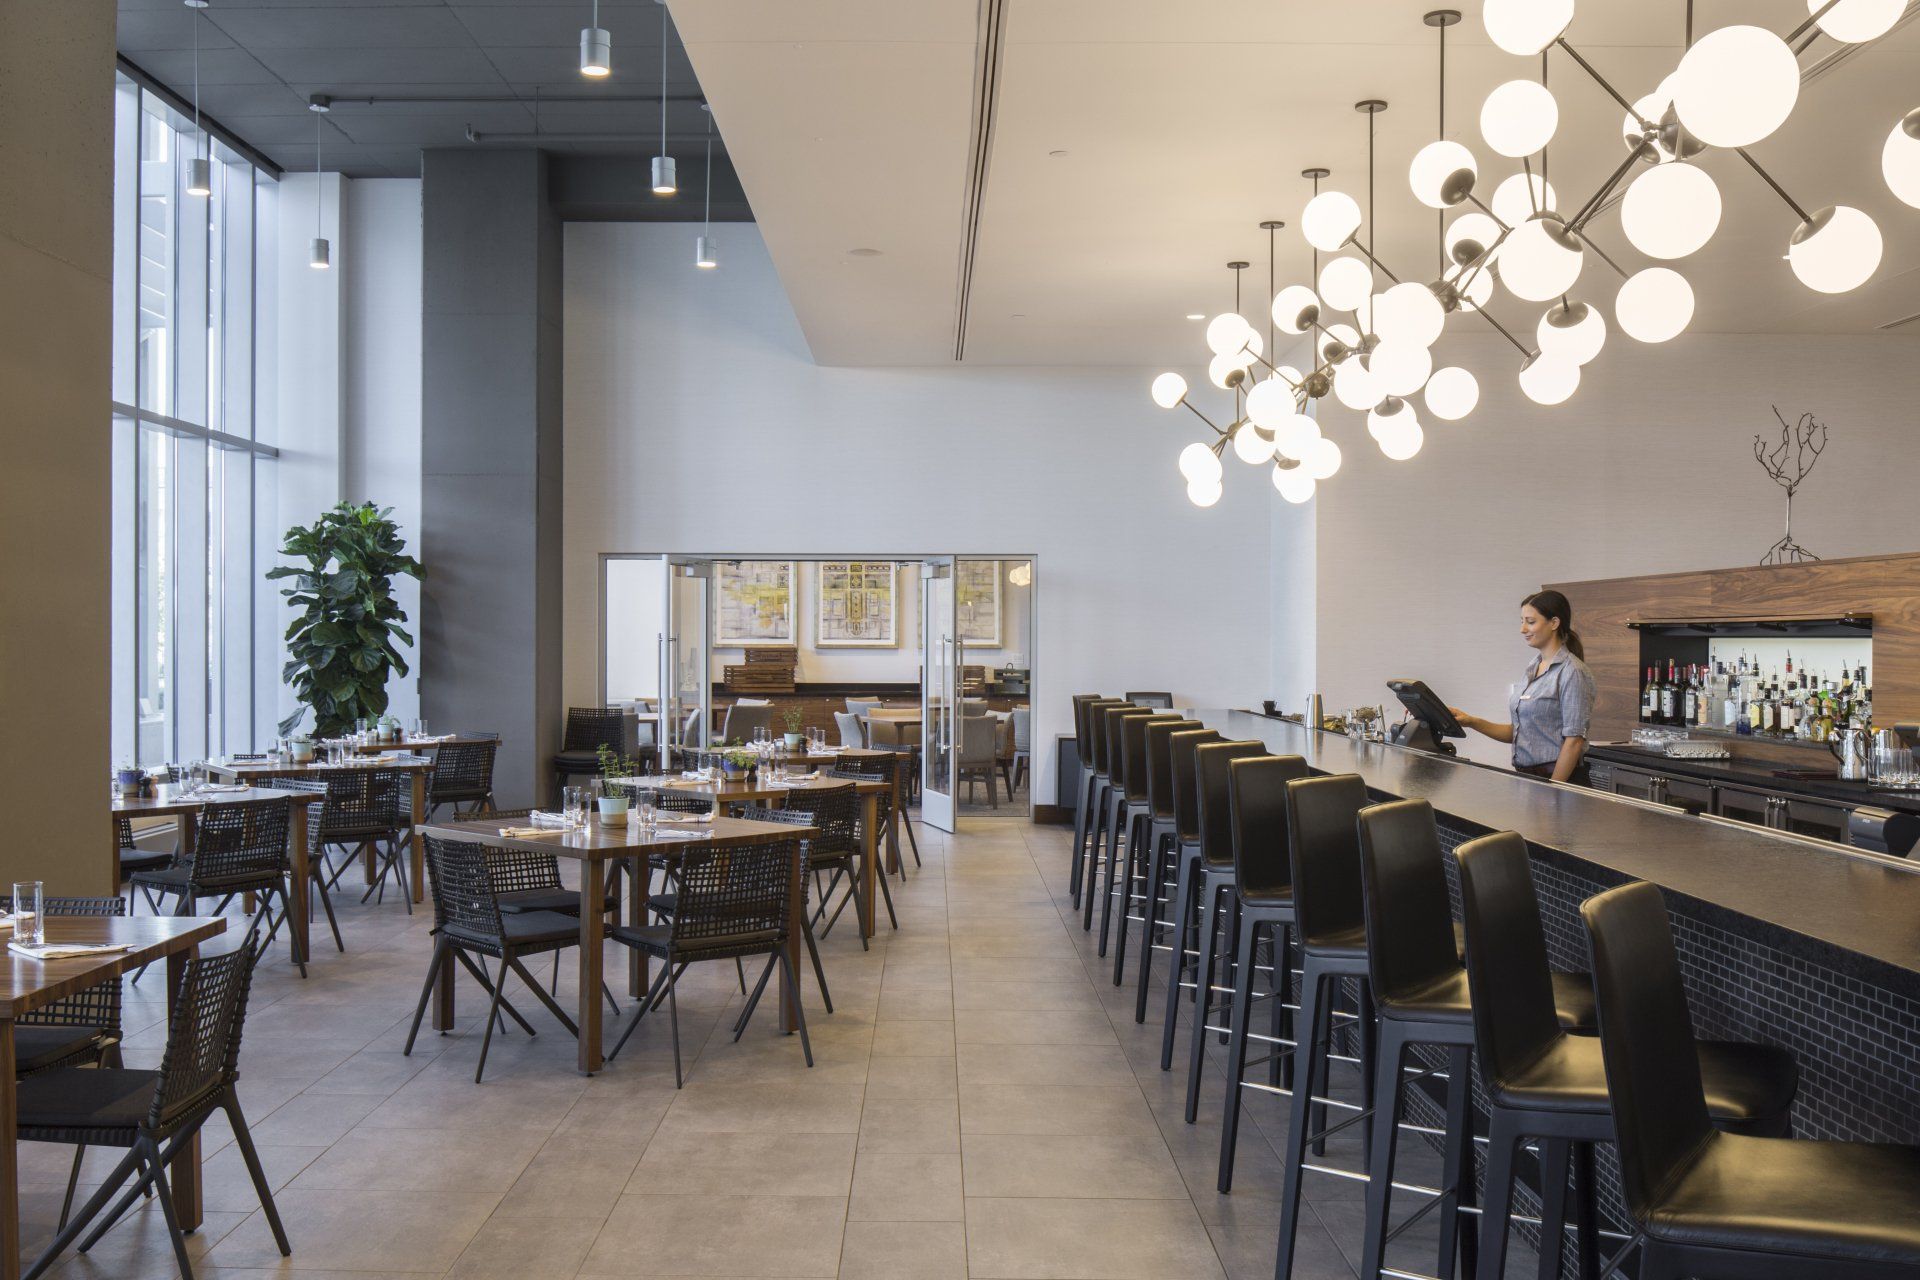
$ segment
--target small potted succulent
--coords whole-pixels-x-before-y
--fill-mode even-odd
[[[603,826],[616,827],[626,826],[630,798],[624,789],[616,791],[609,789],[614,780],[633,777],[640,771],[637,762],[603,744],[598,749],[599,771],[602,785],[597,804],[600,822]]]
[[[292,763],[312,763],[315,758],[315,746],[313,738],[304,734],[293,736],[289,741]]]
[[[750,775],[758,761],[758,757],[753,751],[744,749],[727,749],[720,757],[722,773],[727,780],[737,780],[745,778]]]
[[[790,751],[798,751],[804,742],[804,708],[797,706],[784,709],[780,715],[785,728],[784,745]]]

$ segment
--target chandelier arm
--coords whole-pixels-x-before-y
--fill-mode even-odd
[[[1841,0],[1827,0],[1824,4],[1791,30],[1782,40],[1791,45],[1794,41],[1814,30],[1819,20],[1838,4]]]
[[[1254,353],[1254,359],[1297,392],[1303,384],[1294,381],[1286,376],[1280,369],[1264,356]]]
[[[1402,283],[1401,279],[1376,258],[1369,248],[1360,245],[1357,236],[1350,241],[1350,245],[1368,260],[1369,264],[1386,276],[1396,284]]]
[[[1490,207],[1477,196],[1469,192],[1465,198],[1495,222],[1502,230],[1503,234],[1513,229],[1504,220],[1499,218]]]
[[[1523,165],[1523,170],[1528,180],[1527,184],[1530,203],[1533,212],[1536,216],[1542,212],[1541,199],[1544,194],[1544,177],[1537,187],[1533,180],[1533,171],[1530,157],[1522,157]]]
[[[1623,95],[1562,37],[1554,42],[1560,47],[1624,109],[1637,121],[1644,130],[1653,131],[1658,127],[1645,119]],[[1829,7],[1837,1],[1830,0]]]
[[[1603,202],[1612,194],[1626,174],[1642,158],[1645,143],[1633,149],[1627,157],[1567,224],[1571,230],[1580,230],[1591,217],[1596,216]]]
[[[1180,404],[1196,415],[1207,425],[1219,435],[1223,437],[1229,434],[1217,425],[1201,411],[1183,396]]]
[[[1799,217],[1804,222],[1811,221],[1811,217],[1773,177],[1751,155],[1745,147],[1732,148]]]
[[[1586,247],[1591,249],[1610,267],[1624,279],[1629,278],[1629,274],[1588,235],[1582,234],[1582,240]]]
[[[1476,314],[1480,315],[1525,356],[1531,357],[1536,353],[1517,340],[1512,333],[1508,330],[1489,314],[1485,308],[1476,307]]]
[[[1513,229],[1505,227],[1502,223],[1503,228],[1500,235],[1493,244],[1483,251],[1470,267],[1463,268],[1461,277],[1454,286],[1464,294],[1474,278],[1491,264],[1494,253],[1511,233]]]

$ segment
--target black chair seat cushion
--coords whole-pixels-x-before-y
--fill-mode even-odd
[[[738,934],[707,936],[683,942],[679,954],[685,959],[699,959],[708,953],[723,956],[766,950],[778,940],[779,935],[773,932],[747,931]],[[667,957],[672,940],[673,926],[669,924],[636,926],[623,924],[609,930],[607,936],[614,941],[645,950],[656,956]]]
[[[1792,1106],[1798,1083],[1798,1069],[1790,1052],[1769,1046],[1703,1040],[1697,1047],[1709,1115],[1717,1125],[1734,1129],[1773,1130]],[[1600,1043],[1596,1037],[1570,1035],[1562,1038],[1515,1080],[1502,1082],[1493,1090],[1496,1101],[1507,1105],[1560,1113],[1605,1114],[1611,1109]]]
[[[1437,1022],[1466,1024],[1472,1021],[1472,1007],[1467,973],[1463,969],[1383,1005],[1383,1011],[1406,1018]],[[1565,974],[1557,972],[1551,974],[1558,1023],[1563,1030],[1590,1033],[1597,1025],[1591,977],[1585,974]]]
[[[163,870],[171,863],[174,855],[166,852],[158,852],[134,849],[123,849],[120,853],[119,861],[122,874],[127,875]]]
[[[96,1052],[107,1041],[108,1033],[104,1028],[90,1026],[16,1024],[14,1034],[17,1073],[23,1073],[45,1069],[80,1055]]]
[[[158,871],[137,873],[130,878],[134,884],[179,894],[191,887],[200,897],[242,892],[280,885],[284,882],[278,873],[255,874],[237,877],[227,877],[217,880],[193,880],[191,868],[166,868]]]
[[[1717,1132],[1707,1142],[1692,1164],[1669,1187],[1645,1223],[1650,1236],[1670,1243],[1771,1254],[1920,1268],[1920,1148],[1866,1143],[1769,1139]],[[1809,1265],[1804,1275],[1822,1275],[1818,1265]]]
[[[1293,905],[1293,894],[1290,886],[1273,892],[1241,892],[1240,897],[1245,904],[1252,907],[1276,909],[1289,908]]]
[[[656,914],[670,917],[677,913],[678,893],[667,892],[659,894],[650,895],[647,901],[648,908]]]
[[[27,1130],[135,1129],[149,1114],[160,1076],[155,1070],[74,1068],[52,1071],[20,1080],[17,1085],[19,1124],[24,1138]]]
[[[498,895],[498,904],[503,915],[518,915],[536,912],[568,914],[577,918],[579,906],[579,893],[563,888],[531,889],[506,892]]]
[[[599,768],[598,752],[592,750],[558,751],[552,758],[552,766],[555,772],[576,773],[597,772]]]
[[[517,947],[577,940],[580,926],[578,918],[552,911],[531,911],[513,914],[503,913],[501,918],[507,945]],[[448,926],[448,934],[454,938],[487,943],[493,941],[456,926]]]

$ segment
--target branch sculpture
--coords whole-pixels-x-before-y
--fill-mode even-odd
[[[1827,443],[1827,428],[1809,413],[1803,413],[1797,423],[1790,425],[1775,405],[1771,406],[1781,426],[1778,442],[1770,447],[1766,439],[1758,434],[1754,438],[1753,455],[1771,480],[1784,489],[1786,497],[1786,525],[1783,537],[1771,545],[1760,564],[1796,563],[1820,559],[1793,540],[1791,524],[1793,495],[1814,468]]]

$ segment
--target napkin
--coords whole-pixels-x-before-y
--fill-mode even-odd
[[[551,827],[523,826],[519,827],[505,827],[499,828],[499,836],[515,839],[523,839],[550,834],[565,834],[564,830]]]
[[[103,954],[115,954],[132,950],[131,944],[105,944],[55,943],[31,944],[11,941],[8,948],[11,952],[37,960],[46,960]]]
[[[711,822],[713,815],[711,810],[703,813],[694,813],[688,812],[672,813],[656,810],[655,817],[656,822],[665,823],[698,824],[706,824]]]
[[[566,828],[570,825],[568,817],[563,813],[549,811],[533,810],[529,816],[533,826],[548,829]]]
[[[656,830],[653,834],[654,839],[699,839],[702,833],[694,831],[683,831],[682,830]]]

